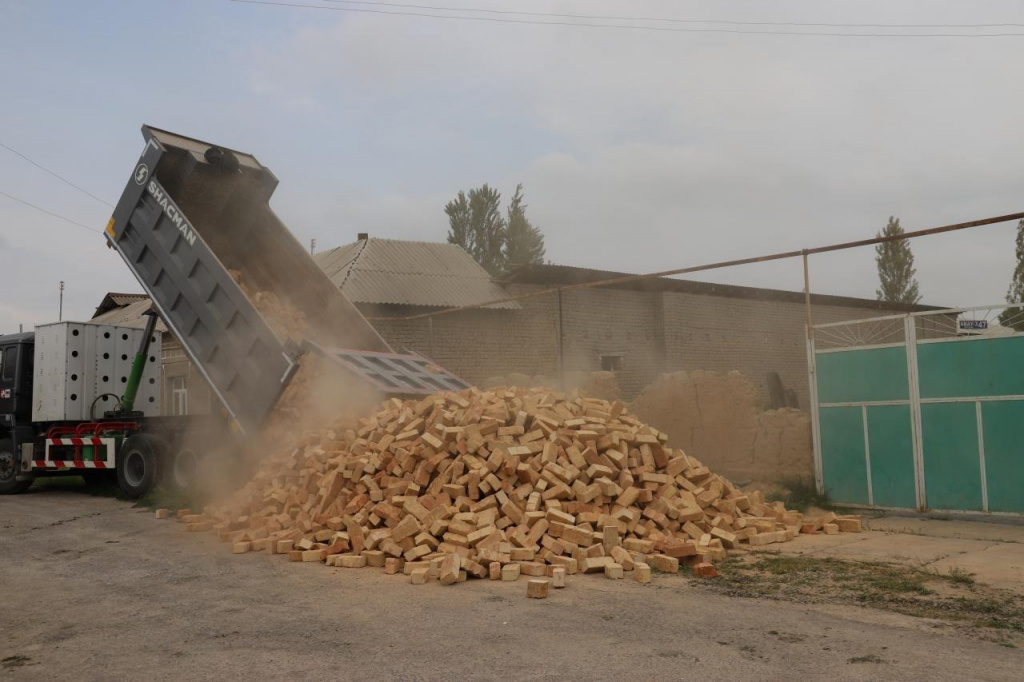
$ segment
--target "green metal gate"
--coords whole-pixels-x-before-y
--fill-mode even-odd
[[[839,503],[879,508],[1024,513],[1024,332],[1024,311],[1020,305],[947,310],[814,325],[809,350],[817,486]]]

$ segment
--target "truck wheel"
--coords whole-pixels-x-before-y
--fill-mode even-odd
[[[157,448],[152,438],[144,434],[136,434],[125,439],[117,455],[116,471],[119,488],[127,497],[140,498],[153,488],[157,480]]]
[[[169,481],[173,487],[185,491],[193,489],[197,481],[199,463],[197,454],[192,447],[181,447],[175,452],[171,466]]]
[[[17,494],[25,491],[32,485],[32,481],[18,481],[17,476],[19,468],[19,460],[15,455],[12,440],[0,440],[0,495]]]

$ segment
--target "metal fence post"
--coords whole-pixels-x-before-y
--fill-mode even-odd
[[[819,494],[824,494],[823,468],[819,408],[816,374],[815,349],[813,335],[807,341],[809,389],[812,424],[812,438],[816,488]]]
[[[563,392],[566,388],[565,375],[564,350],[564,336],[563,313],[563,302],[562,289],[560,286],[557,291],[558,311],[558,319],[557,323],[558,335],[558,360],[559,382],[560,387]]]
[[[818,494],[824,494],[824,488],[820,427],[816,372],[816,360],[815,353],[809,277],[808,250],[804,249],[802,253],[806,317],[806,342],[808,362],[809,392],[811,407],[812,429],[812,444],[815,474],[815,484]]]
[[[908,314],[904,319],[908,382],[908,393],[911,414],[912,444],[915,478],[916,498],[918,509],[922,511],[927,507],[924,467],[921,408],[917,356],[916,318]]]

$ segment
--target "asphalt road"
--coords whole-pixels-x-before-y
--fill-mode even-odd
[[[707,594],[685,577],[656,575],[653,586],[577,575],[547,600],[526,600],[524,578],[515,583],[472,581],[452,586],[413,586],[403,577],[384,576],[379,569],[335,569],[316,564],[297,564],[262,554],[232,555],[210,535],[198,537],[123,502],[64,491],[42,490],[15,497],[0,497],[0,679],[38,680],[185,679],[470,679],[895,680],[1020,680],[1024,652],[958,635],[949,627],[921,619],[854,607],[820,608]]]

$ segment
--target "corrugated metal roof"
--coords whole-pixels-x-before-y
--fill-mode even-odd
[[[104,297],[94,313],[94,317],[107,312],[116,308],[125,306],[140,300],[145,300],[149,298],[146,294],[136,293],[128,293],[108,292]]]
[[[317,254],[313,257],[328,276],[350,300],[357,303],[444,307],[452,307],[477,304],[486,301],[504,298],[509,296],[466,251],[454,244],[370,238]],[[486,307],[497,309],[520,309],[516,302],[507,302]]]
[[[113,293],[112,291],[109,295],[112,301],[116,304],[120,306],[128,305],[138,301],[148,299],[148,296],[144,294],[133,294]]]
[[[147,318],[144,314],[152,308],[152,304],[149,298],[143,295],[143,299],[109,311],[92,318],[89,322],[95,324],[102,324],[141,329],[145,328]],[[159,317],[156,324],[157,331],[166,332],[167,328]]]

